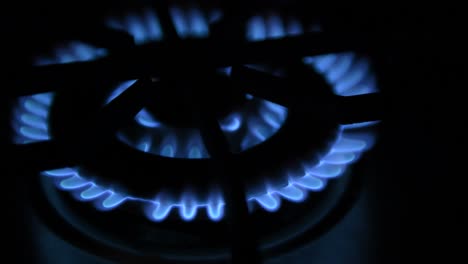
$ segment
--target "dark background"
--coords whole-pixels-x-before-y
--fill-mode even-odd
[[[381,126],[381,139],[374,152],[374,158],[366,162],[370,172],[366,176],[370,189],[366,196],[374,211],[373,225],[377,226],[376,241],[368,242],[368,254],[377,257],[374,263],[419,263],[436,260],[445,263],[462,262],[466,257],[462,254],[467,245],[461,228],[466,221],[465,187],[466,167],[464,159],[466,146],[464,131],[466,124],[465,72],[464,47],[459,40],[467,32],[461,28],[464,14],[460,11],[435,8],[430,10],[390,8],[383,7],[375,10],[354,9],[332,10],[310,9],[310,14],[326,20],[337,30],[366,32],[377,40],[376,57],[381,85],[386,94],[386,104],[385,119]],[[2,9],[2,24],[4,51],[4,65],[7,81],[3,89],[15,89],[7,82],[12,72],[18,74],[16,66],[42,47],[48,38],[56,38],[55,32],[69,23],[89,19],[93,13],[99,13],[105,4],[65,1],[59,4],[27,3]],[[8,212],[15,212],[11,218],[16,227],[12,239],[15,250],[10,251],[18,263],[31,263],[30,259],[35,251],[31,245],[32,238],[29,219],[23,215],[26,204],[20,179],[8,167],[4,176],[8,195],[7,204],[14,207]],[[2,140],[7,139],[8,117],[2,116]],[[344,244],[351,246],[360,241],[351,239]],[[6,98],[2,98],[2,107],[8,107]],[[288,5],[302,4],[301,1],[291,1]],[[7,159],[6,165],[11,162],[21,163],[21,159],[12,161]],[[332,259],[322,263],[337,263]],[[2,110],[2,115],[8,112]]]

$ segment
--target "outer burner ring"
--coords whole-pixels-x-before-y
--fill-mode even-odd
[[[62,194],[53,185],[48,178],[35,178],[29,186],[33,204],[42,221],[52,230],[68,241],[73,245],[107,259],[119,261],[126,260],[139,263],[151,263],[155,261],[159,263],[219,263],[228,258],[228,244],[216,250],[205,240],[188,252],[186,247],[182,246],[182,253],[172,245],[166,245],[167,249],[162,245],[158,245],[155,249],[150,246],[138,249],[138,253],[133,249],[138,242],[128,237],[121,237],[117,240],[110,240],[107,236],[96,237],[95,230],[86,230],[85,226],[95,225],[94,221],[88,222],[90,215],[84,214],[74,206],[80,206],[93,214],[99,214],[99,218],[104,217],[103,221],[114,219],[121,219],[120,225],[116,222],[111,226],[126,227],[131,224],[124,219],[138,219],[132,215],[128,218],[122,218],[111,215],[107,216],[71,199],[63,199]],[[345,176],[330,183],[329,188],[322,192],[315,194],[322,197],[313,200],[316,209],[302,212],[309,212],[309,214],[293,222],[287,221],[291,226],[281,224],[276,227],[270,225],[268,230],[263,229],[273,222],[266,220],[272,217],[258,210],[251,218],[258,221],[256,225],[259,229],[268,232],[260,238],[264,241],[259,245],[265,258],[273,257],[310,242],[327,231],[344,216],[354,203],[361,185],[361,177],[351,177]],[[77,216],[84,217],[85,225],[77,223],[73,216],[66,215],[70,212],[74,212]],[[214,229],[218,224],[220,230],[227,230],[222,222],[216,223],[210,222],[209,226]],[[151,224],[146,226],[169,229],[164,222],[157,225]],[[195,222],[189,222],[189,228],[199,229]],[[211,242],[218,246],[221,242],[217,239]],[[108,230],[113,236],[116,230],[112,228]],[[108,213],[110,214],[121,214],[121,210]],[[103,227],[96,226],[95,228],[102,231]],[[283,232],[276,233],[280,226]],[[180,223],[176,220],[175,225],[180,227]],[[307,208],[311,205],[300,204]],[[63,208],[68,208],[69,212],[64,211]],[[297,208],[290,209],[297,212]],[[287,217],[292,216],[286,212]],[[49,195],[52,190],[53,196]],[[147,251],[152,253],[146,255]],[[298,204],[291,204],[292,207]],[[73,204],[68,204],[67,200]],[[316,201],[320,201],[317,206]]]

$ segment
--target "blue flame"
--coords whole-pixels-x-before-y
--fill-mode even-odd
[[[288,185],[278,190],[274,191],[270,191],[270,196],[271,194],[275,195],[275,193],[276,193],[286,199],[293,202],[300,202],[304,200],[305,200],[307,193],[302,189],[294,183],[288,182]]]
[[[378,123],[374,121],[340,126],[335,140],[321,156],[318,162],[312,162],[306,159],[298,161],[303,170],[286,173],[287,185],[276,185],[265,182],[264,191],[247,193],[248,203],[272,212],[277,211],[280,207],[283,199],[298,203],[304,201],[310,192],[318,192],[326,187],[327,182],[346,173],[350,165],[359,160],[363,153],[371,148],[374,142],[374,135],[368,128]],[[79,200],[90,202],[100,210],[112,210],[129,201],[138,201],[145,205],[145,214],[151,221],[163,221],[173,212],[178,212],[179,217],[185,221],[193,221],[203,210],[208,218],[214,221],[223,220],[225,204],[223,195],[218,187],[213,187],[205,197],[200,197],[188,188],[177,196],[162,191],[150,199],[131,196],[120,190],[97,184],[91,175],[87,175],[78,168],[60,168],[42,172],[42,176],[56,180],[58,188],[71,193]],[[209,157],[198,130],[182,130],[168,126],[161,122],[146,109],[142,109],[135,117],[135,123],[141,133],[135,140],[121,130],[117,136],[124,142],[144,152],[168,157],[196,159]],[[275,134],[282,127],[288,116],[288,110],[281,106],[246,94],[248,104],[257,110],[237,110],[218,122],[227,135],[236,135],[240,140],[234,142],[242,151],[252,147]],[[304,63],[324,75],[336,94],[346,96],[373,92],[377,91],[376,82],[368,61],[352,53],[342,53],[303,58]],[[16,133],[15,143],[23,144],[50,139],[48,119],[54,96],[53,92],[22,97],[18,101],[15,108],[12,123]],[[298,20],[291,19],[285,22],[278,16],[273,15],[267,18],[257,16],[249,20],[247,34],[248,40],[259,40],[301,34],[304,28]],[[125,30],[132,34],[138,43],[160,40],[162,36],[162,31],[155,13],[149,9],[141,14],[132,14],[121,20],[108,20],[109,25]],[[212,12],[207,18],[197,10],[187,11],[179,10],[172,17],[178,31],[183,36],[202,37],[208,34],[207,20],[211,23],[220,18],[220,13]],[[90,60],[105,55],[105,50],[97,49],[82,43],[74,42],[69,45],[55,50],[54,56],[41,58],[36,61],[38,65]],[[106,104],[113,100],[132,85],[137,80],[129,80],[116,86],[105,102]],[[229,76],[229,67],[224,71]]]
[[[267,21],[267,34],[269,38],[281,38],[287,35],[286,34],[286,33],[282,18],[277,15],[272,15]]]
[[[202,13],[200,9],[196,8],[192,8],[188,10],[184,10],[178,7],[172,7],[170,10],[170,14],[174,25],[176,29],[178,36],[183,38],[186,37],[207,37],[209,34],[209,20],[216,21],[216,15],[220,15],[215,13],[212,16],[210,20]]]
[[[34,65],[38,66],[54,64],[63,63],[67,63],[88,61],[92,60],[106,56],[109,52],[105,49],[95,47],[88,44],[76,41],[73,41],[59,48],[55,48],[53,54],[50,56],[42,56],[35,59]]]
[[[80,188],[85,186],[90,185],[90,182],[87,180],[79,176],[75,175],[61,181],[60,182],[60,187],[66,190],[72,190]]]
[[[106,20],[106,25],[111,28],[124,31],[133,36],[136,45],[152,42],[161,41],[164,37],[163,31],[158,17],[155,11],[148,8],[141,12],[135,12],[128,14],[124,17],[111,17]],[[172,6],[170,9],[170,16],[173,24],[179,37],[184,38],[188,37],[203,38],[208,37],[210,33],[210,24],[217,22],[222,16],[221,10],[212,10],[206,14],[202,12],[199,8],[195,8],[183,9],[177,6]]]
[[[143,126],[150,128],[155,128],[160,127],[162,126],[160,122],[155,119],[146,109],[142,109],[136,116],[135,118],[137,122]]]
[[[21,97],[14,112],[13,120],[16,136],[13,141],[17,144],[24,144],[49,140],[51,137],[49,131],[49,123],[48,121],[50,109],[53,99],[55,93],[44,93]],[[103,57],[107,55],[107,49],[99,48],[77,41],[73,41],[59,47],[55,47],[51,56],[41,56],[36,58],[34,62],[34,66],[40,66],[52,64],[68,63],[84,61],[88,61]]]
[[[170,9],[170,14],[174,25],[177,32],[178,36],[182,37],[186,37],[189,33],[189,27],[186,22],[182,9],[181,9],[177,7],[174,7]]]
[[[259,16],[254,17],[248,21],[247,32],[247,39],[253,41],[260,41],[265,39],[266,37],[266,30],[265,23],[263,17]]]
[[[162,141],[159,152],[161,156],[171,157],[175,157],[176,156],[177,142],[173,135],[169,135]]]
[[[44,93],[42,94],[38,94],[31,96],[24,96],[19,99],[14,112],[12,120],[13,126],[16,135],[13,140],[17,144],[25,144],[49,140],[50,137],[48,121],[49,115],[49,109],[52,103],[53,93]]]
[[[147,35],[149,38],[149,32],[146,31],[146,28],[144,24],[144,20],[142,20],[139,16],[132,14],[131,14],[126,17],[125,24],[124,24],[126,28],[130,31],[130,34],[134,36],[135,40],[136,43],[139,44],[144,42]]]
[[[240,129],[240,128],[242,124],[243,117],[239,114],[237,113],[233,113],[224,119],[220,121],[220,125],[223,131],[228,132],[234,132]]]
[[[209,27],[205,17],[199,9],[191,9],[188,15],[189,19],[189,23],[191,26],[191,31],[194,36],[199,37],[207,37],[209,34]]]
[[[330,54],[303,58],[304,63],[323,75],[327,81],[333,88],[335,94],[343,96],[348,96],[372,93],[377,92],[375,77],[371,71],[369,61],[352,53],[342,53],[338,54]],[[267,16],[255,16],[247,21],[246,39],[250,41],[258,41],[302,34],[304,29],[300,21],[293,19],[285,21],[278,15]],[[308,31],[320,31],[319,25],[311,25]]]
[[[163,192],[156,197],[154,201],[148,204],[146,211],[148,218],[154,221],[163,221],[172,213],[170,212],[178,210],[180,218],[186,221],[191,221],[197,216],[200,210],[205,210],[207,216],[214,221],[218,221],[222,219],[224,215],[224,201],[219,191],[215,187],[207,198],[203,199],[198,198],[194,193],[187,189],[178,200]]]
[[[288,176],[289,180],[287,186],[275,186],[277,187],[266,186],[265,194],[249,197],[249,201],[255,203],[268,211],[275,211],[279,209],[281,204],[280,197],[293,202],[300,202],[307,198],[307,191],[320,191],[325,187],[328,180],[343,175],[348,169],[351,164],[356,161],[360,155],[371,147],[374,141],[372,133],[360,133],[354,128],[348,128],[341,126],[336,140],[322,157],[318,163],[312,163],[306,160],[302,162],[303,168],[302,173],[294,173],[290,172]]]
[[[244,151],[261,143],[273,136],[283,125],[287,118],[288,112],[286,108],[274,103],[261,99],[256,98],[250,95],[247,95],[247,99],[252,101],[257,107],[257,111],[244,111],[232,113],[219,121],[221,127],[223,131],[231,135],[229,138],[231,145],[241,147],[236,151]]]
[[[111,28],[118,30],[126,31],[128,33],[133,36],[136,44],[142,44],[153,41],[158,41],[163,38],[163,34],[161,26],[159,20],[157,16],[153,10],[147,9],[141,14],[134,14],[136,13],[129,14],[123,19],[120,20],[115,18],[111,18],[106,21],[106,25]]]
[[[218,71],[220,73],[227,76],[230,76],[232,71],[232,67],[226,67],[222,68],[219,68]]]
[[[91,184],[89,188],[82,192],[80,195],[83,200],[92,200],[102,195],[107,191],[103,188],[94,184]]]
[[[344,96],[348,96],[372,93],[377,92],[375,76],[372,74],[369,63],[366,59],[359,57],[352,53],[343,53],[341,54],[332,54],[313,57],[307,57],[303,59],[305,64],[313,68],[324,75],[326,80],[333,88],[335,94]]]
[[[151,114],[146,109],[142,109],[135,117],[135,119],[137,126],[132,126],[131,130],[140,132],[140,137],[133,139],[127,135],[126,131],[119,131],[117,137],[126,144],[146,153],[174,158],[193,159],[199,159],[210,158],[204,144],[199,129],[185,129],[172,127],[160,122]]]
[[[109,191],[109,195],[102,203],[102,208],[105,209],[111,209],[115,208],[119,205],[126,201],[129,198],[123,195],[116,193],[112,191]]]
[[[304,31],[303,27],[300,21],[294,18],[285,21],[282,17],[277,14],[273,14],[269,16],[264,16],[258,15],[251,18],[247,21],[246,39],[250,41],[261,41],[267,39],[271,39],[280,38],[288,36],[294,36],[302,34]]]
[[[147,26],[147,35],[149,40],[156,41],[162,39],[163,34],[160,23],[154,11],[152,10],[145,10],[144,18]]]

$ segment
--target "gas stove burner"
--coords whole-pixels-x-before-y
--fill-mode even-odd
[[[282,199],[298,203],[304,201],[309,191],[318,192],[326,187],[327,181],[345,174],[351,164],[359,159],[362,154],[372,146],[374,135],[369,128],[377,122],[365,122],[347,125],[339,125],[333,141],[319,156],[318,162],[304,159],[296,161],[302,170],[285,168],[283,177],[287,179],[287,183],[275,184],[266,180],[261,191],[252,191],[247,194],[247,199],[252,208],[259,207],[267,211],[276,211],[280,208]],[[126,202],[133,201],[143,203],[145,214],[151,221],[164,221],[172,211],[178,210],[181,218],[186,221],[191,221],[203,210],[212,221],[220,221],[224,215],[224,198],[220,190],[214,187],[202,198],[190,191],[191,186],[187,186],[182,192],[175,196],[164,192],[156,193],[152,199],[127,194],[116,188],[98,183],[92,173],[78,167],[74,168],[59,168],[42,172],[45,177],[57,179],[59,189],[73,193],[79,201],[92,201],[98,209],[105,210],[115,209]],[[172,158],[202,160],[210,158],[198,130],[193,128],[172,127],[161,120],[150,109],[144,108],[135,116],[135,125],[118,131],[116,137],[124,143],[145,153]],[[241,153],[267,141],[279,131],[289,119],[288,109],[269,101],[246,94],[244,105],[218,120],[234,151]],[[304,63],[322,75],[330,85],[336,95],[347,96],[377,92],[376,82],[368,61],[364,58],[353,53],[341,53],[302,58]],[[15,130],[15,144],[25,144],[52,139],[48,118],[54,101],[54,92],[21,97],[14,111],[13,126]],[[304,27],[298,20],[292,19],[286,20],[275,14],[267,16],[255,16],[247,22],[246,41],[256,41],[293,35],[302,34],[305,28],[315,31],[319,30],[318,26]],[[160,41],[164,38],[157,15],[153,10],[148,9],[140,13],[134,13],[121,17],[108,18],[107,25],[127,32],[133,36],[136,44]],[[208,37],[210,24],[220,18],[221,14],[218,10],[206,15],[197,9],[182,10],[174,7],[170,15],[180,37]],[[79,42],[71,42],[54,50],[53,56],[40,57],[35,65],[52,64],[91,60],[106,56],[107,50]],[[115,86],[103,104],[110,103],[137,80],[129,80]],[[231,68],[223,68],[218,71],[229,77]]]

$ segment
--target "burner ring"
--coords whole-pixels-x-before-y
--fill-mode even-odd
[[[144,239],[134,230],[130,232],[121,232],[126,229],[118,226],[127,227],[133,224],[144,233],[153,232],[146,228],[159,228],[172,231],[172,227],[180,227],[180,220],[156,224],[149,222],[145,223],[131,215],[122,217],[123,211],[98,212],[73,199],[63,197],[64,193],[59,192],[49,178],[35,178],[29,186],[33,205],[43,222],[53,231],[73,245],[107,259],[135,261],[162,261],[159,263],[190,263],[197,262],[209,263],[228,259],[229,245],[228,241],[219,241],[220,233],[214,238],[202,239],[203,243],[197,242],[193,248],[179,244],[175,250],[173,244],[164,246],[155,242],[154,248]],[[269,215],[258,211],[252,215],[259,232],[266,232],[262,239],[261,248],[265,258],[270,258],[310,242],[329,230],[338,221],[343,217],[353,205],[361,186],[361,178],[344,176],[330,184],[329,188],[323,192],[315,193],[318,197],[312,200],[321,202],[315,205],[313,210],[300,210],[292,207],[291,212],[308,212],[307,216],[303,214],[298,221],[286,221],[287,226],[280,222],[278,227],[274,225],[275,221],[268,221]],[[189,222],[187,232],[197,234],[197,230],[202,230],[198,222]],[[206,222],[210,227],[219,230],[227,230],[224,222]],[[145,244],[143,248],[138,248],[139,253],[135,254],[134,247],[141,243]],[[311,208],[306,204],[291,204],[291,206],[302,206],[306,208]],[[113,220],[117,229],[105,224]],[[292,215],[288,212],[284,212],[286,218],[290,219]],[[89,218],[101,220],[88,222]],[[78,221],[84,221],[89,224],[82,225]],[[281,229],[284,232],[274,233]],[[163,243],[168,242],[162,237]]]

